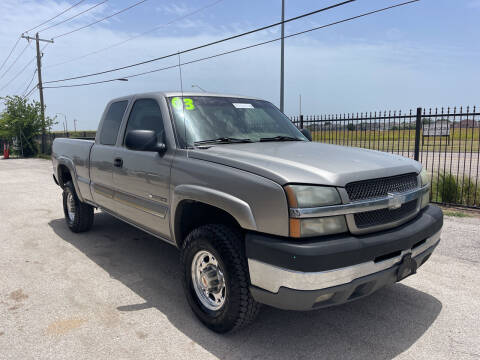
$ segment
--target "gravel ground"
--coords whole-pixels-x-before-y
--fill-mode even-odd
[[[61,202],[61,190],[52,182],[50,162],[38,159],[26,160],[12,159],[0,162],[0,359],[295,359],[480,359],[480,236],[480,218],[446,218],[442,242],[432,257],[420,270],[418,274],[364,299],[338,307],[303,313],[289,312],[265,307],[254,324],[241,332],[224,336],[207,331],[193,316],[182,293],[177,249],[103,213],[96,213],[94,229],[87,234],[72,234],[64,223]]]

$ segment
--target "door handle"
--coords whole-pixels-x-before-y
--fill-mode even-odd
[[[117,167],[122,167],[123,165],[123,160],[120,158],[115,158],[114,161],[114,166]]]

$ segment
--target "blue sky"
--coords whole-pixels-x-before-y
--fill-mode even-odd
[[[405,110],[418,107],[478,105],[480,72],[478,68],[480,49],[478,19],[480,15],[480,0],[423,0],[411,5],[286,40],[285,112],[290,116],[298,113],[298,97],[301,93],[303,114],[317,114],[398,109]],[[223,0],[206,10],[109,50],[61,65],[57,64],[113,44],[193,11],[216,0],[182,1],[149,0],[135,8],[107,21],[58,39],[45,49],[43,76],[47,81],[120,66],[180,50],[277,21],[280,16],[281,0],[234,1]],[[210,91],[257,96],[279,104],[279,42],[265,46],[183,67],[183,87],[187,90],[195,83]],[[105,103],[114,97],[137,92],[180,89],[178,70],[173,69],[121,82],[67,89],[44,89],[48,114],[65,113],[71,130],[75,117],[80,129],[95,129]],[[1,0],[0,9],[0,62],[4,59],[18,34],[67,8],[73,1],[42,0],[35,1]],[[358,0],[354,3],[286,25],[286,34],[303,30],[400,2],[388,0]],[[133,4],[136,0],[110,0],[90,13],[40,34],[48,38],[74,29]],[[278,37],[280,30],[276,28],[182,56],[182,62]],[[328,0],[286,0],[286,18],[292,17],[337,2]],[[87,79],[92,81],[127,75],[174,64],[179,60],[174,58],[108,75]],[[20,77],[0,92],[0,96],[23,92],[34,71],[33,62]],[[0,82],[1,88],[35,55],[32,45]],[[87,0],[78,7],[52,22],[60,21],[101,1]],[[16,54],[25,46],[22,39]]]

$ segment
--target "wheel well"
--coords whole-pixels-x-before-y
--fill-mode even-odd
[[[67,166],[63,165],[59,165],[58,170],[58,181],[61,187],[63,188],[65,183],[72,180],[72,177],[70,171]]]
[[[234,217],[225,211],[214,206],[199,202],[190,200],[184,200],[178,204],[175,214],[174,228],[176,241],[179,248],[182,246],[183,242],[189,233],[194,229],[200,226],[208,224],[222,224],[233,227],[241,228],[239,224]]]

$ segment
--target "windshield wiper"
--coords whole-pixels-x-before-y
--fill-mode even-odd
[[[219,144],[240,143],[249,143],[253,142],[251,139],[245,138],[224,137],[219,138],[207,140],[197,141],[194,142],[194,145],[213,144]]]
[[[274,141],[304,141],[295,137],[279,135],[279,136],[270,137],[266,137],[260,138],[259,142]]]

